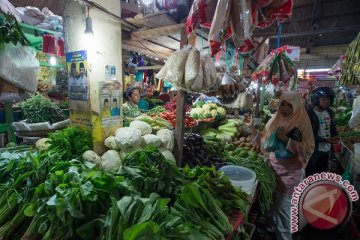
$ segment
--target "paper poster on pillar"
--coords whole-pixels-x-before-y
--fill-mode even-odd
[[[120,121],[121,109],[121,90],[120,92],[121,85],[119,82],[111,81],[104,81],[99,83],[99,87],[100,109],[100,114],[102,121],[102,126],[106,128],[110,127],[115,126],[119,127],[121,125]]]
[[[105,80],[108,81],[117,81],[116,72],[116,67],[111,65],[107,65],[105,68]]]
[[[83,50],[82,51],[70,52],[66,54],[67,68],[69,75],[69,99],[77,101],[89,101],[89,85],[87,76],[88,76],[87,72],[88,68],[87,59],[87,51]]]

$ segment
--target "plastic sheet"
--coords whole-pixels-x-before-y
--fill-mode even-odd
[[[39,69],[39,63],[35,56],[35,51],[29,47],[19,45],[21,44],[16,45],[9,43],[4,45],[4,48],[0,49],[0,77],[15,86],[26,91],[35,92],[37,87],[38,82],[37,80]]]

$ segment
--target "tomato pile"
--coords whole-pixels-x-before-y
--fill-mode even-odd
[[[164,107],[167,111],[174,112],[176,111],[176,102],[170,102],[166,104],[165,103]],[[191,109],[190,105],[186,104],[185,106],[186,112],[189,112]]]
[[[176,116],[175,112],[163,112],[159,114],[159,118],[160,117],[168,121],[175,127],[176,123]],[[188,128],[193,127],[197,125],[197,121],[193,118],[189,116],[186,116],[185,121],[185,127]]]

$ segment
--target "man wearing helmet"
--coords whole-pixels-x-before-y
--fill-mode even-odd
[[[335,92],[331,88],[327,87],[319,87],[313,91],[311,95],[311,99],[312,107],[308,109],[308,112],[312,125],[315,143],[315,147],[313,155],[312,155],[306,168],[306,176],[314,175],[312,174],[323,172],[328,170],[328,163],[330,156],[332,145],[339,141],[337,135],[334,117],[336,117],[334,113],[330,108],[334,102],[335,96]]]

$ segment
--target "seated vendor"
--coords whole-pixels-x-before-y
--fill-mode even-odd
[[[145,112],[149,110],[149,103],[142,97],[140,97],[140,99],[137,103],[138,108],[142,111]]]
[[[125,95],[127,101],[125,102],[123,106],[124,120],[124,126],[128,126],[131,121],[136,117],[142,114],[142,113],[137,104],[140,100],[140,92],[138,88],[133,87],[129,87],[126,92]]]

